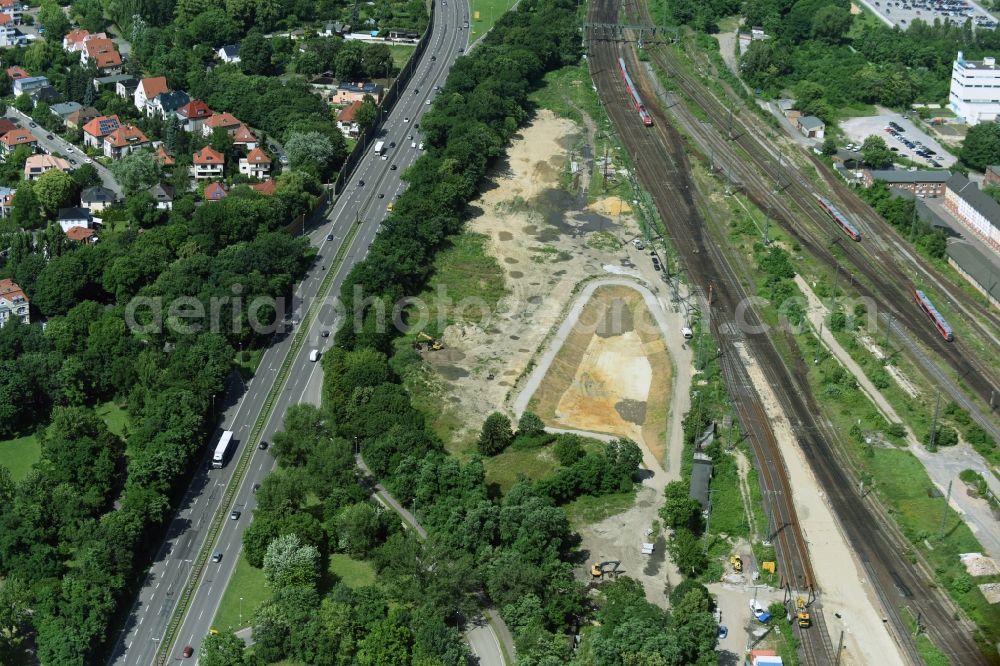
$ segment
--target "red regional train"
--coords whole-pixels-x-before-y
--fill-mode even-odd
[[[915,300],[924,312],[930,317],[939,333],[945,340],[950,342],[954,340],[953,332],[949,324],[937,310],[928,297],[921,290],[913,289],[912,292]]]
[[[653,125],[652,117],[646,109],[638,92],[626,68],[624,59],[620,57],[618,60],[621,73],[634,105],[644,125],[648,127]]]
[[[824,210],[842,227],[843,231],[855,241],[861,241],[861,235],[859,231],[849,219],[835,206],[828,200],[818,195],[814,195]]]

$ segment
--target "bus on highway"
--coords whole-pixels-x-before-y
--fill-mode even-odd
[[[224,466],[232,440],[233,432],[228,430],[223,432],[213,454],[212,467],[218,469]]]

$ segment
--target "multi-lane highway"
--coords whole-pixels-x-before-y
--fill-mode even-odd
[[[240,510],[240,520],[226,520],[211,550],[223,552],[221,563],[208,562],[170,652],[171,661],[181,658],[184,646],[193,646],[196,658],[202,639],[208,634],[224,592],[237,563],[243,531],[250,522],[255,504],[253,490],[275,466],[268,451],[255,448],[249,468],[231,506],[221,507],[222,497],[236,467],[234,462],[219,470],[203,467],[195,475],[134,604],[109,662],[113,666],[148,666],[153,663],[179,598],[205,541],[213,516],[219,511]],[[388,147],[384,160],[369,150],[321,226],[310,233],[310,239],[319,249],[317,260],[295,292],[291,311],[296,323],[313,306],[326,273],[334,268],[332,262],[348,238],[343,261],[334,277],[330,294],[334,297],[352,266],[364,257],[386,213],[386,206],[404,188],[399,176],[420,155],[418,122],[435,93],[434,87],[444,84],[449,68],[467,44],[468,31],[461,26],[470,17],[467,3],[454,2],[434,4],[435,22],[428,45],[415,72],[383,126],[381,138]],[[334,329],[334,308],[321,306],[307,333],[307,340],[292,360],[291,370],[261,434],[266,442],[282,427],[283,416],[290,405],[302,402],[320,403],[321,364],[309,360],[311,349],[323,349],[332,339],[321,334]],[[265,352],[255,377],[244,387],[240,386],[236,400],[223,416],[222,428],[232,430],[238,446],[230,459],[237,460],[247,446],[258,447],[249,437],[283,362],[292,349],[292,335],[284,335]],[[497,645],[496,655],[482,655],[484,663],[503,663]],[[215,446],[213,441],[205,443],[206,451]],[[352,224],[360,225],[352,237]]]

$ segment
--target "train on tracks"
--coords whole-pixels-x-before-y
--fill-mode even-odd
[[[648,127],[653,125],[652,117],[646,109],[638,92],[628,72],[623,58],[619,57],[618,61],[621,75],[622,75],[630,96],[643,124]]]
[[[921,290],[913,289],[912,292],[915,300],[924,312],[930,317],[939,333],[945,340],[950,342],[954,340],[954,334],[949,324],[937,310],[931,301]]]
[[[828,200],[818,195],[814,195],[823,209],[840,225],[843,231],[855,241],[861,241],[861,235],[859,231],[851,221],[835,206]]]

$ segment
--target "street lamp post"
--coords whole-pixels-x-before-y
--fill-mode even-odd
[[[243,601],[243,597],[239,597],[240,602],[239,621],[240,626],[241,630],[243,628],[242,621],[242,613]]]

